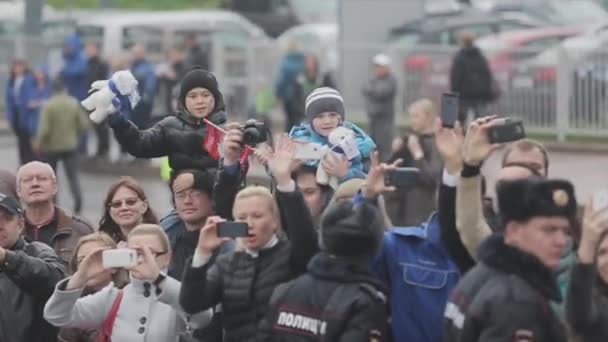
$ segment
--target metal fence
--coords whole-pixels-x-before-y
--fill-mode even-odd
[[[492,67],[494,76],[501,91],[500,100],[486,108],[486,112],[521,118],[530,131],[545,132],[558,135],[562,139],[567,135],[599,136],[608,134],[608,51],[595,51],[583,55],[555,47],[552,51],[484,51]],[[457,51],[456,47],[432,46],[417,46],[413,48],[389,48],[382,44],[372,45],[344,45],[340,48],[342,59],[370,60],[375,53],[386,52],[392,58],[394,75],[398,78],[399,92],[396,102],[399,114],[398,124],[406,123],[407,106],[417,99],[427,97],[438,103],[442,93],[449,90],[449,77],[452,59]],[[242,45],[226,44],[220,40],[213,40],[212,45],[212,68],[220,83],[229,112],[235,116],[246,118],[256,93],[265,87],[272,87],[278,71],[282,56],[274,42],[246,44]],[[61,43],[38,38],[20,37],[20,39],[0,37],[0,89],[4,93],[8,77],[10,62],[16,57],[27,57],[31,64],[46,62],[55,75],[61,63]],[[345,98],[349,120],[366,122],[363,97],[357,95],[371,73],[371,64],[363,61],[355,74],[340,75],[338,87],[346,94],[353,94]],[[308,52],[323,55],[313,47],[306,47]]]

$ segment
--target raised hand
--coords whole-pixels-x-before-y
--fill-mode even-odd
[[[503,119],[499,118],[496,116],[489,116],[487,117],[479,118],[471,122],[465,138],[463,149],[463,155],[464,161],[467,165],[476,166],[480,166],[482,162],[488,158],[492,152],[501,147],[501,144],[491,144],[488,135],[488,131],[493,125],[501,124]]]
[[[107,270],[103,267],[102,258],[102,252],[112,248],[108,247],[101,247],[96,249],[95,249],[89,254],[85,257],[79,265],[77,270],[70,279],[66,287],[67,290],[82,288],[86,285],[88,281],[93,279]]]
[[[138,260],[137,265],[129,269],[132,275],[137,279],[145,280],[149,281],[153,281],[157,279],[160,273],[160,268],[157,263],[156,259],[151,250],[149,246],[134,246],[134,249],[137,250],[138,256]]]
[[[209,256],[226,241],[231,240],[227,238],[222,238],[218,237],[217,228],[217,224],[221,222],[227,221],[218,216],[209,216],[204,226],[201,230],[199,234],[199,238],[197,246],[197,249],[200,254],[205,256]]]
[[[456,174],[461,170],[463,161],[463,147],[465,138],[461,124],[457,121],[454,126],[454,128],[443,127],[439,121],[435,136],[435,143],[444,163],[445,167],[450,174]]]
[[[374,198],[385,192],[389,192],[397,190],[394,186],[386,186],[385,177],[386,172],[396,169],[402,161],[400,158],[391,164],[380,163],[377,150],[371,155],[371,167],[366,179],[362,186],[362,193],[365,198]]]
[[[227,165],[234,165],[239,163],[242,154],[243,148],[242,141],[243,143],[243,135],[239,123],[230,123],[226,125],[226,129],[227,133],[224,137],[222,145],[224,164]]]
[[[608,229],[608,207],[600,210],[594,210],[590,200],[585,207],[582,223],[582,231],[581,240],[578,251],[579,260],[583,263],[587,264],[591,264],[595,262],[598,245],[601,238]]]
[[[280,136],[275,145],[274,151],[269,159],[268,166],[278,185],[285,185],[291,181],[292,166],[296,149],[296,143],[290,139],[287,135]]]

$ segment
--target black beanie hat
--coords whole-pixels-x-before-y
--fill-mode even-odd
[[[350,201],[332,204],[326,211],[323,216],[321,221],[320,236],[320,246],[321,250],[333,255],[345,257],[367,257],[372,256],[377,253],[383,236],[384,221],[378,209],[369,204],[354,204]]]
[[[576,225],[578,209],[573,185],[569,181],[563,180],[548,180],[536,177],[498,182],[496,189],[500,213],[503,224],[511,221],[524,222],[534,217],[543,216],[560,216],[569,220],[571,224]]]
[[[180,85],[179,100],[179,104],[185,109],[185,99],[189,91],[198,87],[204,88],[210,91],[215,100],[215,106],[214,111],[223,107],[223,96],[219,90],[219,86],[216,77],[211,73],[199,67],[196,67],[187,72],[181,81]]]

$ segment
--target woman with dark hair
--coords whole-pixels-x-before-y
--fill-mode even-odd
[[[68,264],[68,271],[72,276],[77,271],[84,258],[99,248],[106,248],[111,249],[116,248],[116,243],[108,234],[97,232],[81,237]],[[97,292],[112,283],[114,287],[121,289],[129,283],[129,278],[128,273],[125,269],[115,270],[108,269],[87,282],[85,290],[83,292],[83,297]],[[97,329],[61,328],[58,337],[58,342],[92,342],[99,341],[98,333]]]
[[[26,61],[22,59],[17,59],[11,64],[10,74],[5,94],[6,114],[15,135],[17,135],[19,156],[21,165],[25,164],[36,159],[32,146],[31,139],[35,135],[38,122],[38,111],[29,107],[36,95],[36,80],[30,71]]]
[[[107,234],[111,236],[113,240],[117,242],[125,241],[128,234],[133,228],[142,223],[158,224],[158,219],[150,207],[147,198],[143,189],[137,181],[130,177],[120,177],[122,178],[111,186],[106,196],[103,207],[104,213],[99,224],[99,231]]]

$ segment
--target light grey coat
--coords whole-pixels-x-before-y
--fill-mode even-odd
[[[154,285],[135,279],[123,289],[123,297],[114,324],[111,341],[148,342],[159,342],[178,341],[178,333],[186,331],[186,316],[179,304],[179,294],[181,283],[168,276],[160,285],[158,291]],[[58,327],[89,329],[100,329],[110,310],[119,290],[112,285],[108,286],[96,293],[81,298],[83,289],[65,290],[69,277],[58,283],[53,294],[46,304],[44,310],[44,318],[50,323]],[[206,326],[211,318],[211,311],[207,311],[190,317],[190,326],[194,329]],[[149,286],[149,291],[145,291],[145,286]]]

